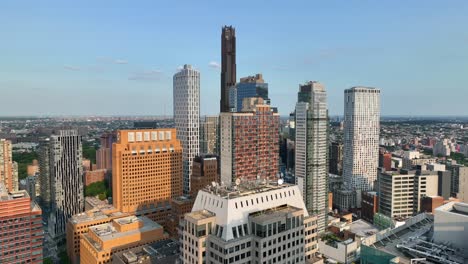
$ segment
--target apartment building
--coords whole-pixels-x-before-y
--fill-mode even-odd
[[[26,263],[39,264],[43,262],[43,243],[42,212],[41,208],[31,199],[26,191],[8,191],[4,183],[0,183],[0,263]]]

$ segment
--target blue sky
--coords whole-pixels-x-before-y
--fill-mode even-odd
[[[358,85],[379,87],[382,91],[382,115],[468,115],[468,1],[237,1],[231,6],[225,1],[7,1],[0,2],[0,96],[9,99],[0,101],[0,115],[172,115],[172,76],[182,64],[191,64],[201,72],[201,114],[215,114],[219,111],[220,77],[220,35],[223,24],[236,26],[237,44],[237,78],[262,72],[269,85],[272,104],[278,107],[281,114],[286,115],[294,109],[299,84],[309,80],[316,80],[326,84],[330,113],[334,115],[343,113],[343,89]]]

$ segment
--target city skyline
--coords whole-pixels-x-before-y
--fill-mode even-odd
[[[382,115],[468,115],[462,101],[468,94],[462,85],[468,81],[465,73],[467,52],[463,48],[468,41],[468,36],[462,33],[468,4],[462,2],[449,8],[443,3],[430,1],[421,6],[417,3],[398,2],[373,4],[347,3],[336,6],[332,3],[311,3],[299,2],[294,5],[274,3],[265,8],[259,3],[242,2],[233,7],[237,12],[220,17],[221,3],[176,5],[168,4],[155,5],[149,2],[141,2],[139,6],[115,3],[110,8],[104,3],[85,2],[53,5],[31,3],[29,9],[22,9],[16,2],[6,2],[0,11],[0,23],[10,26],[1,32],[8,41],[0,43],[5,55],[0,65],[0,87],[8,100],[0,105],[1,116],[62,115],[170,115],[172,107],[170,100],[162,99],[171,97],[171,77],[181,65],[189,63],[201,72],[201,115],[217,114],[219,110],[221,55],[219,51],[219,32],[223,25],[231,25],[236,28],[236,49],[237,79],[261,72],[269,84],[270,96],[283,117],[294,110],[296,84],[314,79],[328,86],[330,115],[342,115],[343,90],[359,85],[379,87],[382,91]],[[174,21],[167,15],[176,11],[185,19]],[[314,20],[325,22],[312,24],[308,10],[321,10],[313,14]],[[152,104],[139,104],[142,93]],[[441,107],[429,109],[425,106],[435,104]],[[190,31],[185,23],[190,20]],[[264,12],[257,12],[261,6]],[[47,39],[43,35],[54,36]]]

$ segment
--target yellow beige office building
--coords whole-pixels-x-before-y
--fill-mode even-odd
[[[113,194],[113,205],[121,212],[147,216],[157,222],[163,224],[170,211],[170,199],[182,195],[182,148],[180,142],[176,137],[176,129],[142,129],[140,130],[121,130],[117,132],[117,142],[113,144],[112,154],[113,178],[112,176]]]

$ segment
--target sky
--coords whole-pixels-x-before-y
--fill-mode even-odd
[[[201,115],[219,113],[220,87],[221,31],[222,25],[232,25],[236,28],[237,48],[237,78],[262,73],[269,86],[270,104],[277,106],[281,115],[287,115],[294,109],[299,84],[312,80],[322,82],[327,90],[330,115],[343,115],[343,90],[357,85],[381,88],[382,115],[468,115],[468,1],[389,1],[274,1],[142,1],[41,1],[3,0],[0,4],[0,116],[33,115],[172,115],[172,77],[181,65],[190,64],[201,72]]]

